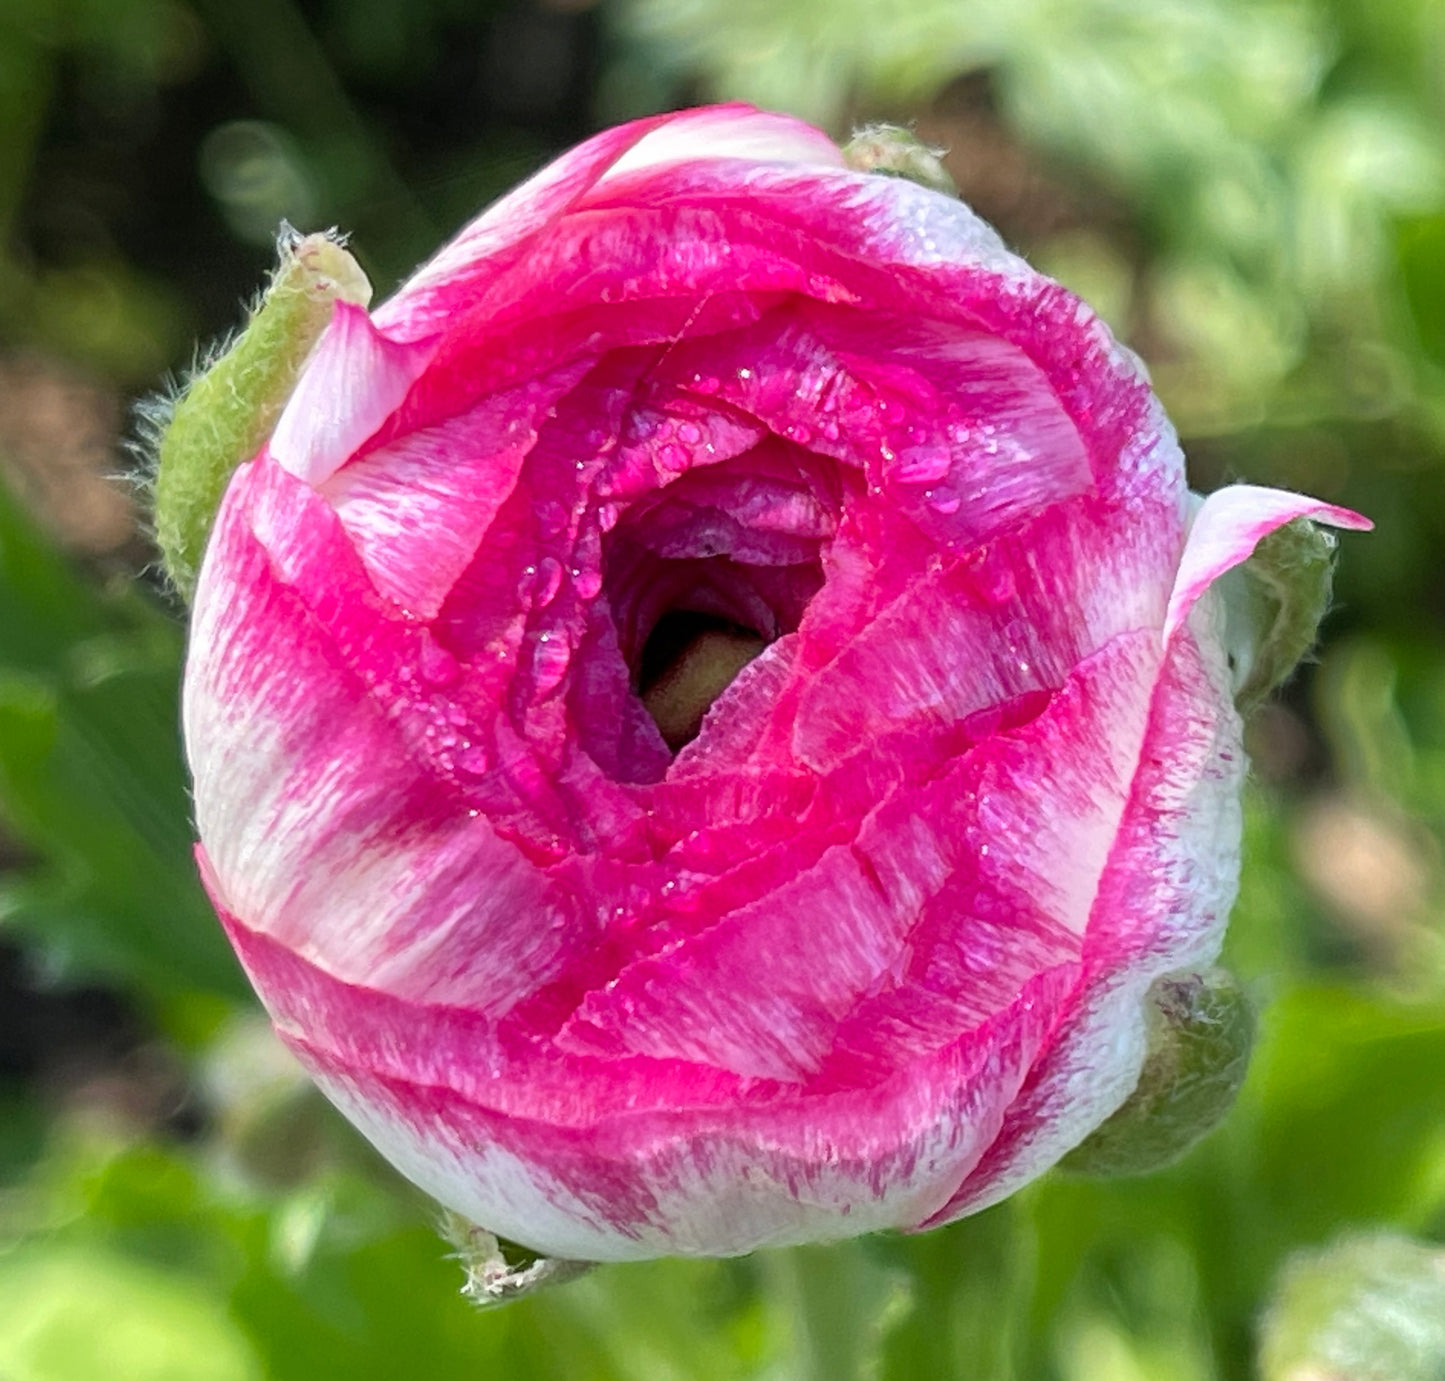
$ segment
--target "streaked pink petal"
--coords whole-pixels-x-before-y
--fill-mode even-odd
[[[1114,1110],[1134,1088],[1145,1053],[1145,995],[1154,978],[1214,961],[1238,886],[1241,821],[1240,792],[1246,764],[1220,648],[1202,649],[1186,636],[1175,640],[1153,695],[1149,728],[1117,842],[1100,879],[1084,955],[1089,979],[1056,1044],[1035,1069],[1007,1115],[1000,1136],[945,1209],[923,1225],[932,1226],[997,1203],[1057,1161]]]
[[[1172,638],[1200,596],[1219,576],[1247,560],[1263,537],[1296,518],[1305,517],[1332,526],[1359,531],[1370,530],[1372,522],[1353,511],[1290,492],[1240,484],[1222,488],[1206,498],[1195,515],[1170,598],[1164,629],[1165,639]]]
[[[377,328],[364,309],[346,302],[337,302],[332,317],[275,428],[269,444],[270,455],[285,469],[313,486],[320,485],[356,454],[399,406],[435,353],[435,340],[394,341]]]

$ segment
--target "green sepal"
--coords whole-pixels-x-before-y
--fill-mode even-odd
[[[507,1242],[448,1210],[440,1223],[440,1232],[454,1248],[453,1256],[462,1264],[465,1276],[461,1294],[479,1308],[491,1308],[527,1297],[542,1289],[572,1281],[591,1271],[596,1263],[543,1256],[519,1245]]]
[[[1285,680],[1314,645],[1319,627],[1330,603],[1336,541],[1332,534],[1305,517],[1282,526],[1261,540],[1249,560],[1220,579],[1219,586],[1226,608],[1226,635],[1235,675],[1235,703],[1243,714],[1259,705]]]
[[[885,124],[874,124],[858,129],[841,151],[848,167],[856,171],[899,177],[950,196],[958,196],[957,185],[941,161],[942,151],[926,144],[912,131],[903,127]]]
[[[1069,1172],[1094,1177],[1119,1177],[1152,1172],[1178,1159],[1221,1121],[1232,1105],[1246,1075],[1255,1032],[1254,1008],[1237,980],[1224,969],[1173,975],[1157,980],[1148,991],[1148,1051],[1137,1086],[1120,1108],[1060,1163]]]
[[[280,262],[245,327],[223,351],[196,373],[154,423],[156,466],[152,490],[153,529],[166,571],[183,599],[191,601],[202,555],[225,488],[235,468],[256,455],[271,434],[306,361],[340,300],[364,307],[370,302],[371,287],[363,272],[335,234],[286,235],[278,243]]]

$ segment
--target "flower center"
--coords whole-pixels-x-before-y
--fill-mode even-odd
[[[814,498],[804,456],[792,464],[761,473],[745,460],[692,472],[629,509],[602,541],[603,584],[629,686],[673,756],[699,736],[708,712],[744,669],[773,643],[797,630],[809,602],[824,584],[823,554],[837,519]]]
[[[634,674],[638,696],[674,754],[697,736],[707,711],[743,668],[763,651],[769,641],[757,631],[713,614],[684,609],[666,612],[658,621],[643,646]]]

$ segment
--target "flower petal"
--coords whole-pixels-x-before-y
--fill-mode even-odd
[[[340,301],[275,428],[269,444],[270,455],[285,469],[314,487],[321,484],[355,456],[399,406],[436,351],[434,338],[402,343],[383,334],[363,308]]]
[[[1166,641],[1174,636],[1201,595],[1221,575],[1247,560],[1263,537],[1296,518],[1305,517],[1336,527],[1362,531],[1374,526],[1369,520],[1350,510],[1295,493],[1246,485],[1231,485],[1210,494],[1196,512],[1170,597],[1163,633]]]
[[[921,1225],[932,1227],[996,1203],[1053,1165],[1122,1103],[1136,1085],[1146,1051],[1145,1007],[1149,985],[1161,975],[1214,961],[1238,886],[1242,781],[1246,767],[1241,725],[1231,703],[1223,651],[1217,644],[1204,648],[1186,634],[1173,641],[1153,698],[1150,723],[1117,843],[1103,872],[1088,929],[1086,986],[1052,1049],[1035,1069],[1008,1114],[998,1139],[946,1207]]]

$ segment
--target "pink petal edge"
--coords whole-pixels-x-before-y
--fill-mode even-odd
[[[1223,574],[1248,560],[1263,537],[1300,516],[1345,530],[1368,531],[1374,524],[1359,513],[1296,493],[1248,485],[1232,485],[1209,494],[1194,516],[1169,602],[1163,632],[1166,643],[1174,637],[1200,596]]]
[[[412,342],[395,341],[380,331],[362,307],[338,301],[331,318],[277,424],[269,443],[270,454],[283,468],[314,487],[324,482],[360,450],[399,406],[432,359],[438,342],[433,336]]]

